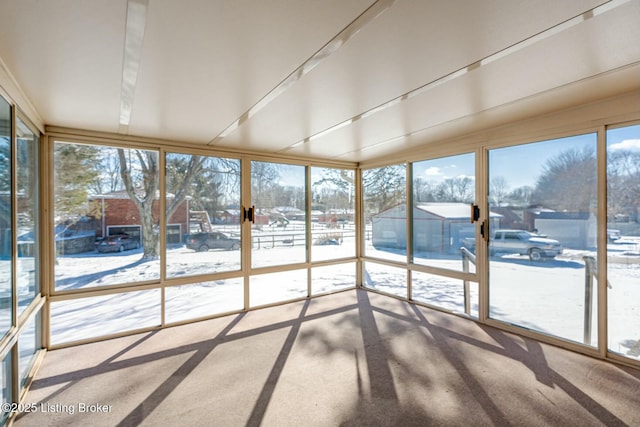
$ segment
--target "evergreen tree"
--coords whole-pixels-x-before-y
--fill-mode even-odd
[[[90,186],[100,175],[99,164],[100,148],[95,146],[65,143],[55,143],[54,148],[54,174],[55,198],[54,202],[55,210],[55,219],[58,224],[64,222],[68,225],[73,224],[83,216],[93,216],[100,219],[99,203],[88,203],[89,190]]]

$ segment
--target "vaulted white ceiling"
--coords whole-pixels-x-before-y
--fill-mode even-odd
[[[188,142],[194,146],[227,148],[352,161],[368,161],[446,138],[640,88],[640,0],[299,0],[55,0],[0,1],[0,56],[46,124]]]

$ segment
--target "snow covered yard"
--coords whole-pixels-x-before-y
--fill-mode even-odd
[[[585,270],[583,255],[595,256],[594,252],[566,250],[560,258],[534,263],[526,257],[516,255],[492,256],[490,266],[490,305],[492,318],[582,343],[584,330]],[[54,303],[52,307],[52,336],[54,344],[160,324],[160,293],[158,289]],[[612,350],[627,354],[640,337],[640,256],[634,255],[640,246],[640,239],[628,239],[609,246],[609,282],[611,287],[608,291],[609,345]],[[160,277],[160,260],[140,262],[141,250],[110,254],[91,253],[59,257],[55,275],[58,291],[136,282],[157,281]],[[242,309],[244,298],[244,285],[242,277],[168,287],[165,291],[165,322],[175,322]],[[184,247],[175,247],[167,251],[167,278],[240,270],[240,251],[221,251],[195,252]],[[254,275],[249,279],[250,307],[307,296],[307,272],[303,269],[284,273]],[[459,312],[464,312],[463,281],[425,273],[413,272],[412,299]],[[365,284],[369,287],[403,297],[407,296],[405,269],[366,262]],[[347,263],[342,265],[313,268],[312,273],[312,295],[355,285],[355,263]],[[253,249],[264,263],[282,264],[304,253],[304,246],[275,246]],[[312,246],[313,260],[354,256],[354,239],[346,238],[342,245]],[[369,245],[366,250],[367,255],[406,261],[404,254],[377,250]],[[461,270],[461,258],[429,260],[429,264]],[[478,283],[470,282],[471,316],[478,316]],[[596,292],[594,298],[591,344],[597,345]]]

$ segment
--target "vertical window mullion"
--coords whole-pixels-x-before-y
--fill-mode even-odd
[[[17,261],[17,167],[17,154],[16,111],[16,107],[11,107],[11,135],[10,150],[11,154],[10,167],[10,171],[11,217],[11,240],[10,244],[11,260],[11,283],[12,305],[12,324],[15,328],[17,325]]]
[[[166,295],[165,286],[167,276],[166,272],[167,260],[166,246],[167,224],[170,218],[167,218],[166,201],[166,164],[165,160],[166,152],[162,148],[158,153],[158,164],[159,184],[158,195],[159,213],[158,217],[159,221],[159,243],[160,265],[160,279],[161,285],[160,294],[160,320],[161,326],[165,326],[165,299]],[[190,214],[187,211],[187,216]]]
[[[17,141],[16,122],[17,116],[15,106],[11,106],[11,130],[10,153],[11,151],[10,169],[11,217],[11,250],[11,287],[12,309],[12,329],[16,330],[18,317],[17,278],[17,170]],[[12,355],[11,360],[11,380],[12,396],[14,403],[19,401],[20,382],[18,361],[19,357],[18,339],[16,339],[11,351]]]
[[[608,245],[607,226],[607,210],[608,206],[607,193],[607,163],[606,130],[606,126],[601,126],[598,131],[596,152],[597,156],[597,240],[597,267],[598,271],[597,278],[597,303],[598,345],[598,350],[601,356],[605,357],[607,352],[608,344],[607,307],[607,257]]]
[[[406,182],[406,213],[407,211],[406,220],[406,246],[407,282],[407,299],[410,300],[413,298],[412,291],[412,272],[411,265],[413,261],[413,208],[414,204],[413,191],[413,169],[412,171],[413,164],[409,162],[405,162]]]

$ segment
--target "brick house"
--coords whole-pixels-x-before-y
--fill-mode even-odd
[[[101,237],[114,234],[125,233],[139,238],[141,234],[141,224],[138,209],[130,198],[126,190],[120,190],[101,195],[91,196],[88,201],[99,204],[99,208],[102,213],[100,221],[100,228],[96,230],[96,236]],[[189,230],[189,204],[190,198],[186,197],[180,204],[174,213],[168,218],[167,225],[167,244],[178,244],[183,243],[183,237]],[[159,223],[159,199],[157,196],[153,204],[153,215],[155,223]],[[169,199],[174,196],[170,193],[167,198]]]

